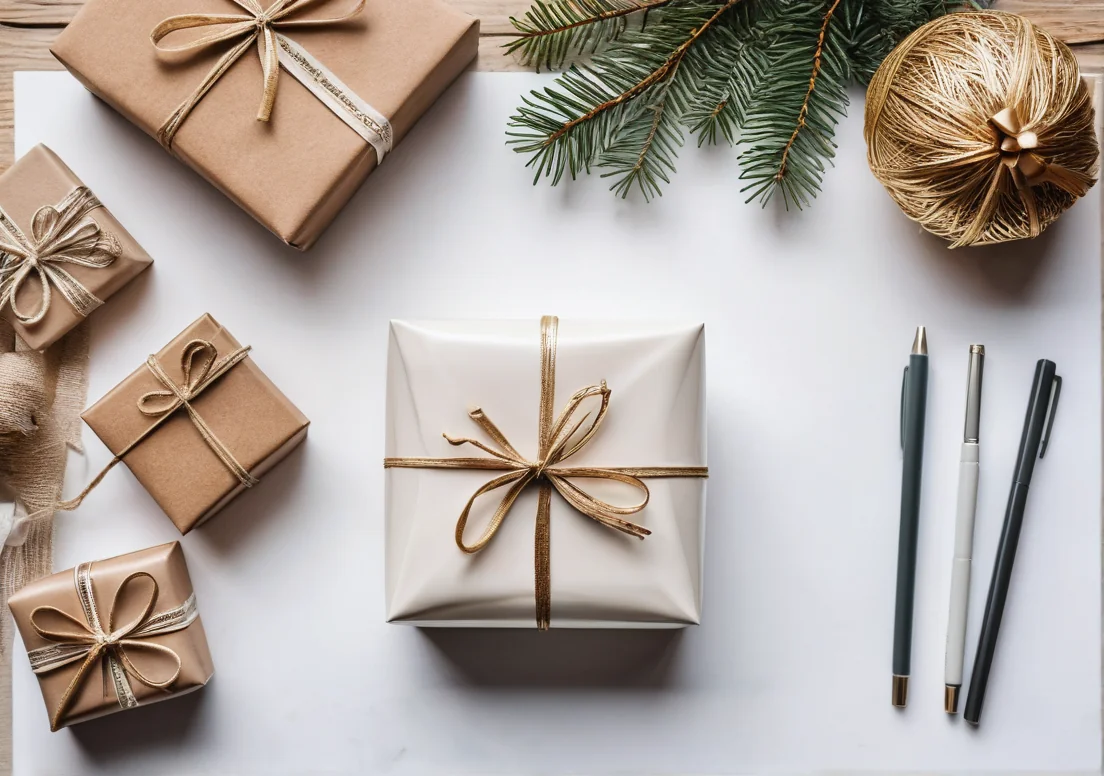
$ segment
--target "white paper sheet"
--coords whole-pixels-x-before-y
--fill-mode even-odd
[[[16,75],[17,149],[45,141],[73,167],[157,260],[153,268],[94,315],[90,393],[95,398],[207,309],[254,349],[256,360],[313,421],[310,440],[267,480],[184,541],[216,665],[216,677],[202,693],[51,734],[35,680],[21,652],[14,661],[16,774],[586,773],[1097,771],[1101,760],[1100,669],[1101,337],[1099,187],[1034,244],[952,253],[904,219],[865,168],[859,102],[840,131],[840,155],[815,206],[803,213],[743,206],[733,152],[685,150],[668,194],[652,205],[615,200],[596,177],[559,188],[533,187],[520,159],[504,147],[504,124],[523,90],[545,83],[528,75],[467,75],[395,151],[311,254],[284,249],[263,229],[62,73]],[[565,317],[704,319],[708,327],[709,487],[703,625],[683,632],[430,632],[384,624],[382,512],[386,323],[389,318],[535,317],[547,311]],[[1037,470],[981,729],[973,730],[942,712],[943,656],[967,357],[971,341],[987,345],[980,494],[969,632],[970,665],[1035,360],[1053,358],[1065,380],[1052,448]],[[932,359],[910,706],[902,713],[888,703],[900,470],[898,416],[901,373],[917,323],[928,325]],[[77,513],[58,517],[57,568],[174,539],[174,529],[125,469],[119,469]],[[86,431],[89,460],[70,472],[73,487],[105,463],[108,452]]]

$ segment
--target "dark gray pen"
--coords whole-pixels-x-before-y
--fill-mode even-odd
[[[1036,460],[1044,457],[1049,444],[1056,410],[1062,387],[1062,378],[1057,376],[1055,363],[1045,359],[1037,361],[1003,526],[999,541],[978,643],[964,715],[966,721],[975,725],[979,722],[1004,610]]]
[[[908,365],[904,373],[901,402],[901,441],[903,457],[893,653],[892,704],[900,708],[906,705],[910,670],[915,581],[923,451],[928,377],[928,352],[925,326],[917,329]]]

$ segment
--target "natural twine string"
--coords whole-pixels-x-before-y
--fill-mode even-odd
[[[952,247],[996,243],[1038,235],[1095,182],[1098,151],[1090,91],[1080,76],[1076,58],[1067,46],[1022,17],[1007,12],[951,13],[916,30],[886,58],[871,81],[867,95],[865,133],[871,170],[906,214],[929,231],[952,241]]]

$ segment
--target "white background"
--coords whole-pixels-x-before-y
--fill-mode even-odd
[[[596,177],[555,189],[537,186],[504,142],[505,121],[523,91],[545,81],[528,75],[467,74],[374,175],[314,251],[304,255],[285,248],[205,183],[61,73],[16,75],[17,150],[43,140],[62,156],[155,257],[154,267],[94,315],[90,401],[99,396],[206,310],[253,347],[256,361],[313,421],[309,441],[256,489],[183,541],[218,671],[202,693],[50,734],[35,679],[20,651],[14,665],[16,774],[554,773],[1096,770],[1100,764],[1100,187],[1035,243],[954,253],[904,219],[865,168],[859,102],[840,130],[840,155],[820,198],[806,213],[742,205],[734,152],[685,150],[675,182],[659,202],[617,201]],[[710,480],[703,626],[682,632],[427,631],[383,624],[382,471],[385,350],[388,318],[536,317],[547,312],[569,317],[699,319],[707,322]],[[1051,452],[1037,469],[982,725],[976,731],[942,712],[943,651],[967,357],[971,341],[987,345],[982,433],[982,473],[969,636],[969,667],[1036,359],[1053,358],[1065,380]],[[915,325],[927,324],[932,355],[910,706],[902,713],[889,703],[900,467],[898,432],[899,388]],[[122,467],[76,513],[58,516],[57,569],[175,539],[175,529]],[[107,451],[86,431],[88,458],[69,472],[73,488],[108,460]],[[451,531],[459,504],[442,506],[442,530]]]

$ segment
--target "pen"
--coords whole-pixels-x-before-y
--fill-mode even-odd
[[[1027,497],[1036,459],[1044,456],[1049,443],[1062,382],[1056,371],[1055,363],[1044,359],[1037,363],[1006,512],[989,589],[964,716],[967,721],[976,725],[979,721],[1006,599],[1023,520]]]
[[[917,329],[908,365],[904,373],[901,402],[901,440],[903,458],[893,653],[892,704],[898,707],[906,706],[910,668],[918,524],[919,520],[920,492],[928,376],[928,363],[926,329],[922,326]]]
[[[964,435],[960,454],[957,504],[949,613],[945,660],[945,711],[950,714],[957,714],[960,690],[962,684],[973,536],[979,480],[979,438],[982,382],[985,351],[983,345],[970,345]]]

